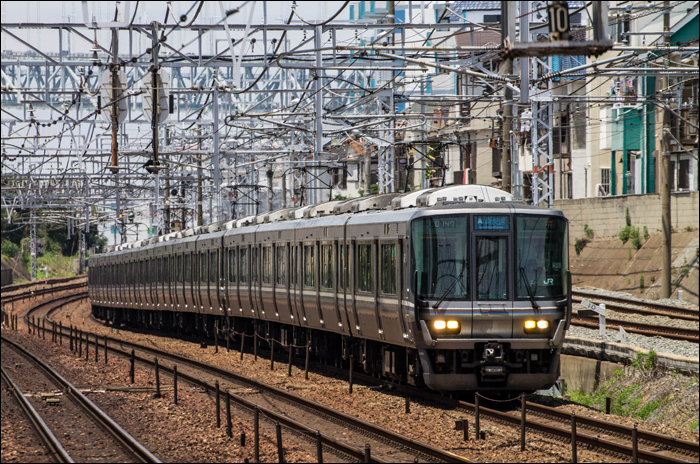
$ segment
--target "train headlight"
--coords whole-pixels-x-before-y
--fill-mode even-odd
[[[541,320],[537,322],[537,326],[538,328],[543,330],[549,328],[549,322],[545,320]]]
[[[536,321],[532,320],[526,320],[524,324],[524,328],[530,330],[530,329],[534,329],[536,326]]]
[[[450,329],[458,329],[460,324],[459,323],[458,321],[454,320],[449,320],[451,321],[447,321],[447,328]]]
[[[438,320],[434,321],[434,328],[438,330],[442,330],[446,328],[446,322],[443,320]]]

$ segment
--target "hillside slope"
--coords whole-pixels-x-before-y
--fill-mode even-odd
[[[638,251],[630,241],[624,243],[618,238],[593,239],[581,250],[580,255],[576,254],[574,245],[570,247],[570,260],[573,286],[590,286],[615,291],[626,292],[643,298],[652,299],[659,299],[661,268],[661,235],[652,235],[646,240],[642,240],[642,246]],[[676,298],[678,290],[682,290],[682,299],[698,305],[699,268],[698,270],[699,236],[698,229],[690,232],[681,232],[672,234],[672,298]]]

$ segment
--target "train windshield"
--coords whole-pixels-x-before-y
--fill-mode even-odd
[[[416,294],[419,299],[428,300],[440,299],[449,300],[464,300],[469,299],[468,285],[469,274],[468,269],[467,216],[442,216],[414,220],[412,227],[412,238],[413,258],[417,274],[416,289]]]
[[[517,216],[517,231],[516,248],[517,260],[516,279],[517,297],[523,299],[529,298],[531,293],[534,298],[562,298],[567,294],[566,281],[566,273],[568,269],[568,249],[567,224],[565,219],[553,217]]]

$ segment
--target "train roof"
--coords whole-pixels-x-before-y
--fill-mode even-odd
[[[333,201],[293,208],[289,208],[203,226],[116,246],[110,246],[99,256],[108,256],[115,252],[124,251],[146,251],[160,246],[195,241],[201,238],[207,240],[219,237],[253,233],[260,231],[280,231],[299,227],[303,224],[309,227],[332,227],[407,221],[416,216],[421,216],[429,212],[443,212],[448,215],[450,211],[470,209],[497,211],[507,209],[513,212],[533,212],[538,211],[549,214],[564,216],[561,211],[521,203],[512,200],[512,195],[499,189],[481,185],[452,185],[444,187],[432,188],[399,194],[395,193],[374,195],[342,201]]]

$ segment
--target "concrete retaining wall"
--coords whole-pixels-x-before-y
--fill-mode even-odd
[[[661,232],[661,207],[659,194],[647,194],[643,195],[633,195],[583,198],[574,200],[558,200],[554,202],[554,208],[562,210],[570,222],[570,241],[572,245],[575,237],[584,238],[584,224],[594,231],[596,237],[603,237],[616,236],[626,225],[625,213],[628,207],[632,225],[640,227],[640,233],[645,225],[652,234]],[[673,193],[671,197],[671,208],[672,224],[674,228],[682,230],[688,227],[695,229],[699,228],[700,218],[700,191]]]
[[[631,359],[635,359],[638,352],[640,352],[646,356],[649,351],[638,347],[612,342],[608,342],[567,336],[562,350],[562,354],[587,357],[611,362],[629,364]],[[693,372],[697,373],[699,370],[700,358],[692,358],[665,353],[657,353],[657,364],[663,366],[686,372]]]

